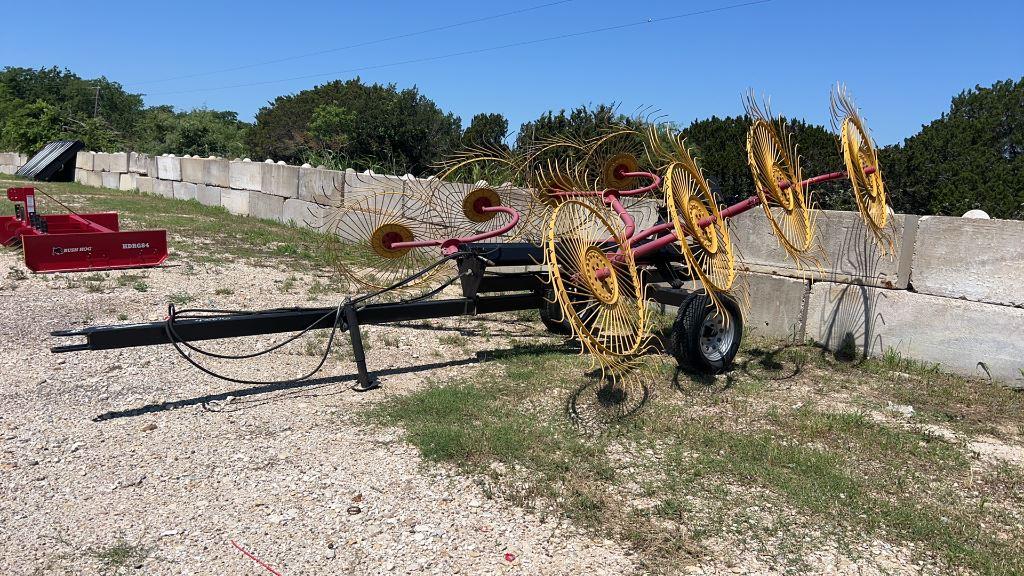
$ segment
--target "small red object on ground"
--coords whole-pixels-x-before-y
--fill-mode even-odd
[[[117,212],[47,215],[37,214],[34,187],[7,189],[7,198],[16,203],[15,216],[0,216],[0,245],[14,245],[20,241],[23,249],[26,267],[37,273],[119,269],[157,266],[167,258],[167,230],[120,231]]]
[[[234,540],[230,540],[230,543],[247,557],[276,576],[283,576],[281,573],[277,571],[268,564],[257,557],[238,544]]]
[[[517,558],[515,554],[509,552],[505,552],[504,557],[505,561],[510,563],[515,562],[516,558]]]

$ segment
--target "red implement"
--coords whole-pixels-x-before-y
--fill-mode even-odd
[[[167,257],[166,230],[120,231],[117,213],[42,215],[37,213],[34,188],[10,188],[7,192],[8,199],[17,203],[14,217],[0,217],[0,244],[11,245],[21,242],[26,266],[34,272],[62,272],[148,267],[160,265]]]

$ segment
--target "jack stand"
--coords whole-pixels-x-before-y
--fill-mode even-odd
[[[379,387],[379,380],[368,373],[360,329],[355,307],[352,304],[350,299],[346,299],[343,309],[345,320],[351,340],[354,358],[358,370],[357,381],[351,388],[352,390],[362,392],[371,390]]]

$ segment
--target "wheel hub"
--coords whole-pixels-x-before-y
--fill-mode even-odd
[[[602,303],[606,305],[613,305],[619,297],[619,287],[615,271],[606,255],[596,246],[588,246],[584,255],[582,272],[585,281],[591,293]],[[607,276],[600,271],[607,270]]]
[[[729,322],[722,313],[707,314],[701,328],[700,341],[701,352],[709,361],[716,362],[721,360],[727,356],[735,338],[735,330],[733,324]]]
[[[477,188],[468,193],[463,200],[463,211],[465,216],[472,222],[480,223],[488,221],[492,219],[496,216],[496,212],[488,212],[482,209],[486,207],[499,206],[501,202],[499,195],[493,189],[487,188]]]
[[[718,249],[718,237],[714,229],[714,223],[706,227],[701,227],[700,222],[705,219],[712,217],[706,206],[699,200],[693,197],[690,197],[685,208],[685,214],[687,219],[687,223],[694,236],[705,251],[711,254],[717,253]]]
[[[370,238],[370,244],[375,253],[383,258],[394,259],[400,258],[409,252],[412,248],[402,248],[394,249],[390,247],[397,242],[408,242],[413,241],[414,236],[411,230],[403,225],[395,223],[380,225],[373,233]]]

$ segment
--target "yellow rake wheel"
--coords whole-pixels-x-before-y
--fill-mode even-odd
[[[392,243],[434,239],[445,233],[426,218],[426,206],[415,198],[402,193],[386,191],[368,195],[349,204],[329,216],[330,249],[337,267],[344,277],[364,291],[372,291],[386,288],[441,260],[441,250],[436,246],[416,248],[391,248]],[[435,268],[400,289],[407,291],[417,289],[436,281],[439,276],[452,273],[450,263]]]
[[[536,193],[536,182],[531,178],[536,174],[530,164],[532,153],[513,151],[504,146],[479,146],[464,149],[452,155],[439,164],[443,169],[435,180],[446,182],[473,180],[473,176],[481,176],[504,182],[500,185],[492,185],[478,180],[478,185],[469,186],[456,184],[446,187],[439,184],[423,185],[421,180],[409,181],[412,186],[422,188],[418,195],[431,199],[430,203],[436,207],[435,216],[450,223],[462,221],[460,228],[464,231],[492,229],[474,225],[489,222],[501,227],[506,221],[494,213],[480,213],[476,207],[476,200],[483,195],[494,198],[487,190],[494,191],[499,199],[499,204],[513,208],[520,213],[520,224],[504,237],[510,241],[525,240],[539,245],[542,240],[542,231],[547,219],[547,208]],[[447,205],[443,208],[438,196],[444,196],[443,201],[456,204],[460,207],[457,213]]]
[[[616,381],[637,364],[638,357],[646,351],[650,327],[645,302],[636,265],[622,226],[613,224],[615,216],[595,202],[568,200],[556,206],[552,211],[545,242],[545,257],[553,290],[563,313],[575,334],[601,371]]]
[[[839,125],[840,141],[845,164],[857,206],[866,226],[881,244],[891,246],[891,242],[887,240],[884,233],[888,218],[887,197],[876,148],[855,105],[842,86],[831,93],[831,106],[833,125]],[[865,169],[873,169],[872,174],[866,174]]]
[[[755,182],[755,188],[774,233],[783,249],[799,264],[814,245],[814,224],[804,187],[801,183],[802,177],[795,148],[781,138],[775,124],[764,118],[756,118],[747,135],[748,164]]]
[[[681,144],[678,148],[679,161],[669,164],[665,171],[664,185],[667,209],[683,254],[690,269],[695,284],[702,287],[716,307],[722,306],[719,295],[730,290],[735,279],[735,265],[733,248],[727,225],[720,213],[713,194],[700,168]],[[701,227],[701,222],[708,219],[713,220],[707,227]],[[692,242],[687,237],[688,233]]]
[[[499,212],[483,211],[482,207],[507,206],[516,209],[520,215],[520,224],[499,238],[507,242],[521,240],[533,215],[534,205],[532,192],[508,184],[492,187],[483,182],[473,185],[451,182],[433,178],[429,179],[414,179],[406,182],[411,195],[426,205],[426,219],[442,230],[444,238],[465,237],[493,231],[508,224],[509,216]],[[535,229],[534,237],[539,237]]]
[[[641,178],[620,176],[620,172],[655,171],[648,163],[646,135],[640,131],[623,126],[612,125],[606,133],[588,142],[586,149],[587,155],[577,166],[578,181],[582,182],[586,189],[627,191],[646,185],[648,182]],[[627,209],[643,204],[646,195],[622,197],[620,201]]]

